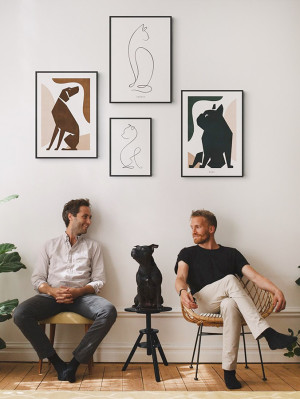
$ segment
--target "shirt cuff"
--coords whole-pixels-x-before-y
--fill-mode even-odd
[[[105,284],[101,281],[97,281],[95,282],[91,282],[86,285],[91,285],[93,288],[96,294],[98,294],[103,286]]]

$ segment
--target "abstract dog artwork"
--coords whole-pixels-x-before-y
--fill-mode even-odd
[[[156,247],[157,249],[159,245],[154,244],[150,245],[136,246],[131,250],[131,256],[140,264],[136,275],[137,289],[137,294],[135,298],[133,307],[137,309],[156,309],[158,310],[162,308],[163,300],[161,292],[162,275],[155,262],[152,255]]]
[[[55,122],[55,126],[53,134],[49,145],[46,150],[50,150],[59,132],[58,142],[55,150],[58,150],[62,142],[63,138],[65,142],[68,146],[67,148],[62,148],[62,150],[77,150],[77,146],[79,142],[79,126],[69,108],[67,104],[70,98],[79,92],[79,86],[74,87],[69,87],[62,90],[52,110],[53,118]],[[64,138],[65,133],[69,134]]]
[[[198,126],[203,129],[202,141],[203,147],[203,151],[196,154],[194,161],[190,168],[194,168],[199,163],[201,168],[205,168],[207,164],[210,168],[222,168],[225,164],[225,159],[226,161],[227,168],[233,168],[231,163],[232,139],[233,134],[223,116],[223,105],[221,105],[216,109],[215,104],[212,109],[207,110],[198,116],[197,121]]]

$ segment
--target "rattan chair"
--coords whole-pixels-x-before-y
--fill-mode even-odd
[[[222,333],[203,332],[203,327],[223,327],[223,319],[221,314],[211,314],[205,313],[197,314],[192,310],[185,307],[181,304],[183,316],[189,322],[197,324],[198,328],[193,353],[190,368],[193,368],[194,358],[198,342],[198,349],[196,367],[195,380],[198,380],[198,369],[200,356],[201,342],[202,335],[222,335]],[[245,277],[241,278],[237,277],[245,290],[251,298],[262,317],[265,318],[271,314],[273,310],[273,297],[271,293],[261,289],[256,285]],[[245,367],[248,368],[245,337],[246,334],[252,334],[249,332],[245,332],[243,328],[246,324],[245,320],[242,324],[241,333],[243,340],[245,360]],[[263,362],[259,340],[257,340],[258,348],[262,370],[263,380],[265,381],[266,379]]]
[[[80,324],[85,326],[85,334],[93,323],[93,320],[84,317],[76,313],[72,312],[60,312],[58,314],[43,320],[39,321],[41,328],[45,331],[46,324],[50,324],[50,334],[49,339],[52,345],[54,344],[55,332],[57,324],[69,324],[76,325]],[[89,373],[91,373],[93,364],[93,358],[91,358],[88,364]],[[42,369],[43,359],[39,359],[39,374],[41,374]]]

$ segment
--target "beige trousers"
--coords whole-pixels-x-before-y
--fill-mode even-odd
[[[231,274],[226,277],[206,286],[194,295],[198,306],[197,313],[221,313],[224,322],[223,327],[223,337],[222,368],[225,370],[235,370],[236,368],[241,329],[241,325],[243,318],[246,322],[254,338],[257,339],[261,334],[270,325],[260,315],[251,299],[245,291],[236,277]]]

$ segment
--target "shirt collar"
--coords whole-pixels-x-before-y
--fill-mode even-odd
[[[68,243],[70,242],[68,234],[65,232],[64,231],[63,238],[64,236],[64,241]],[[80,235],[76,237],[77,241],[81,240],[82,239],[82,235]]]

